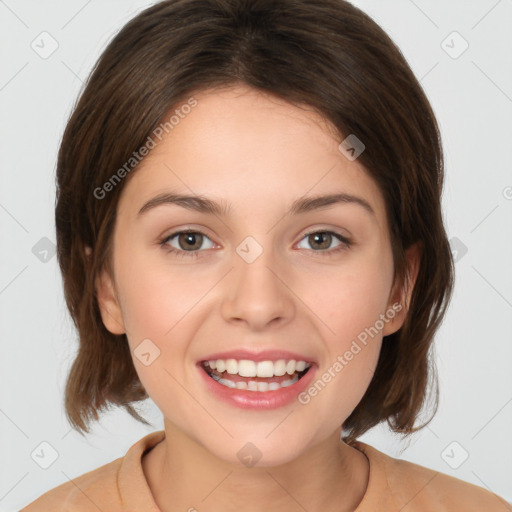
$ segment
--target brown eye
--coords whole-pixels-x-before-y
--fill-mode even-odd
[[[166,237],[158,243],[168,251],[168,252],[173,253],[177,256],[198,256],[200,252],[205,252],[200,250],[204,241],[210,238],[201,232],[189,230],[191,231],[178,231]],[[206,248],[212,248],[214,244],[210,241],[212,245]]]
[[[308,245],[311,247],[313,252],[324,253],[326,255],[330,255],[339,251],[350,248],[351,241],[347,238],[340,234],[332,231],[316,231],[305,235],[302,240],[307,240]],[[337,241],[339,243],[332,248],[331,247],[332,243]],[[303,249],[308,247],[299,247]]]
[[[313,248],[324,249],[328,249],[332,241],[332,235],[327,232],[319,232],[312,234],[308,235],[308,240]]]
[[[185,250],[197,250],[201,247],[203,239],[203,234],[198,233],[187,232],[189,233],[183,233],[179,234],[177,239],[178,241],[179,248]]]

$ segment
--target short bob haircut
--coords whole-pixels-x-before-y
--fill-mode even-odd
[[[367,146],[358,159],[379,187],[386,204],[394,262],[394,285],[406,291],[411,282],[404,251],[417,241],[421,249],[421,263],[403,326],[384,340],[375,373],[365,395],[343,425],[343,440],[348,444],[385,419],[392,430],[406,437],[429,423],[438,409],[439,393],[432,341],[451,299],[454,282],[454,265],[442,218],[441,197],[444,175],[442,146],[438,125],[427,97],[397,46],[369,16],[345,0],[166,0],[146,8],[123,27],[102,53],[74,106],[63,135],[57,161],[56,225],[57,255],[62,274],[65,299],[79,335],[79,348],[66,382],[65,407],[68,420],[79,433],[89,432],[89,423],[111,405],[124,407],[135,419],[150,425],[131,404],[149,398],[136,373],[125,334],[113,335],[104,326],[97,301],[95,279],[104,269],[112,275],[112,236],[120,193],[137,168],[136,164],[125,173],[118,172],[147,141],[148,137],[194,94],[204,90],[244,84],[300,107],[307,106],[330,122],[341,140],[353,133]],[[433,387],[435,392],[434,413],[420,428],[414,425]],[[93,249],[87,257],[86,247]]]

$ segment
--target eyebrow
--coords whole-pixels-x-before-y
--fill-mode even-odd
[[[218,202],[204,196],[192,195],[184,195],[171,192],[167,192],[158,195],[147,201],[141,208],[137,214],[138,219],[146,212],[164,204],[174,204],[192,211],[219,216],[229,216],[231,211],[231,205],[224,201]],[[285,215],[293,215],[302,214],[311,211],[326,208],[338,204],[355,204],[360,206],[371,215],[376,216],[375,212],[369,203],[365,199],[346,193],[334,193],[336,194],[321,195],[306,197],[302,197],[294,201],[288,210]]]

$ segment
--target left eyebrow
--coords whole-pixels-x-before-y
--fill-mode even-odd
[[[185,195],[173,193],[162,193],[147,201],[138,212],[137,217],[150,210],[165,204],[175,204],[186,209],[198,212],[219,216],[229,216],[233,206],[224,201],[218,202],[204,196],[190,195]],[[295,215],[329,207],[338,204],[355,204],[360,206],[369,214],[376,216],[375,212],[367,200],[347,193],[337,193],[333,194],[302,197],[294,201],[288,210],[285,215]]]

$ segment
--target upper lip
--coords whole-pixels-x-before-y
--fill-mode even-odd
[[[289,361],[289,360],[304,361],[308,363],[313,363],[316,361],[312,357],[294,352],[285,350],[265,350],[256,352],[245,349],[238,349],[234,350],[213,353],[200,359],[199,362],[221,359],[251,360],[256,362],[269,360],[274,361],[282,359]]]

